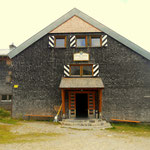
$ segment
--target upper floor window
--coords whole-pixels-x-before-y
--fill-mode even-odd
[[[93,65],[91,64],[74,64],[70,65],[70,75],[73,76],[92,76],[93,74]]]
[[[66,36],[55,36],[55,47],[58,48],[65,48],[66,46]]]
[[[76,36],[76,46],[79,47],[86,47],[87,45],[87,37],[85,36]]]
[[[91,39],[90,42],[91,47],[101,47],[102,45],[102,40],[101,36],[91,36],[90,39]]]

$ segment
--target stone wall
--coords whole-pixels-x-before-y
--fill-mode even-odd
[[[12,95],[11,79],[12,72],[11,71],[11,62],[7,57],[3,57],[3,59],[1,55],[0,57],[0,108],[3,108],[10,111],[11,109],[11,101],[6,100],[2,100],[2,95]]]
[[[26,114],[57,114],[53,107],[61,104],[61,95],[59,87],[60,82],[63,75],[63,65],[73,63],[73,53],[81,51],[88,52],[90,55],[90,63],[98,63],[100,66],[100,76],[102,79],[105,87],[103,91],[103,118],[107,120],[114,119],[124,119],[137,120],[145,122],[150,122],[150,78],[150,61],[108,36],[108,47],[94,48],[86,47],[88,48],[69,48],[69,37],[67,43],[67,48],[60,49],[48,48],[48,35],[46,35],[19,54],[13,58],[13,84],[17,84],[19,85],[18,89],[13,89],[13,117],[22,117]],[[96,34],[95,32],[90,34]]]

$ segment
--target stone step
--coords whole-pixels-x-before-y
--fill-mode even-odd
[[[105,123],[106,121],[105,120],[97,119],[82,119],[84,120],[78,119],[63,119],[62,122],[78,122],[82,123],[86,122],[93,123],[101,122]]]
[[[103,129],[107,128],[111,128],[111,127],[110,123],[106,122],[105,120],[95,119],[86,119],[80,120],[82,119],[78,120],[80,119],[64,119],[60,122],[62,126],[62,127],[66,127],[77,128],[85,128],[89,127],[88,128],[90,127],[91,129],[96,128]]]

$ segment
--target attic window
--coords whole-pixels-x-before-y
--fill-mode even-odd
[[[65,48],[66,46],[66,37],[64,36],[56,36],[55,39],[55,47],[58,48]]]
[[[87,37],[85,36],[76,36],[76,46],[79,47],[86,47],[87,45]]]
[[[101,47],[102,45],[102,40],[101,36],[91,36],[90,39],[90,43],[91,47]]]

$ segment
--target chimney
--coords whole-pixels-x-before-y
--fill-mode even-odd
[[[9,49],[12,50],[16,48],[16,46],[12,43],[13,44],[9,45]]]

